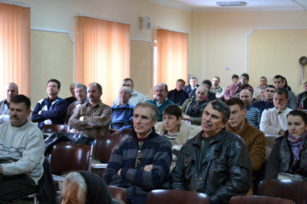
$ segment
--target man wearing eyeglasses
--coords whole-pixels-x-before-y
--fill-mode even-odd
[[[108,185],[112,185],[120,187],[126,188],[128,196],[128,203],[146,203],[147,194],[152,190],[161,188],[162,185],[168,178],[169,169],[172,161],[172,147],[169,140],[159,135],[155,132],[154,126],[157,122],[157,118],[159,113],[157,108],[153,104],[146,102],[136,104],[133,117],[133,130],[130,137],[122,141],[114,151],[108,163],[107,169],[104,174],[104,179]]]
[[[201,128],[204,130],[191,139],[187,141],[180,151],[176,165],[172,172],[172,177],[171,188],[178,190],[184,190],[200,192],[207,194],[211,204],[224,204],[228,203],[231,197],[239,195],[245,195],[248,191],[250,187],[252,179],[252,170],[251,161],[247,147],[244,142],[239,136],[227,131],[225,127],[230,116],[230,108],[223,102],[215,100],[208,103],[203,112]]]

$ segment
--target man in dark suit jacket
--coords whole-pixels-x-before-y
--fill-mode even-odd
[[[176,83],[176,87],[175,89],[168,92],[168,99],[172,101],[179,106],[181,106],[185,101],[185,100],[189,98],[188,94],[184,91],[183,90],[184,84],[185,86],[185,81],[182,79],[178,79]]]
[[[183,90],[188,94],[190,98],[193,96],[198,86],[199,86],[197,83],[197,79],[196,77],[192,77],[190,80],[190,84],[186,86],[184,86]],[[192,93],[193,89],[194,91],[193,95],[192,94]]]

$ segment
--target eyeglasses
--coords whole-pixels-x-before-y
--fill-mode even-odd
[[[138,168],[139,167],[141,162],[140,159],[142,158],[143,154],[142,150],[138,150],[135,163],[135,168]]]

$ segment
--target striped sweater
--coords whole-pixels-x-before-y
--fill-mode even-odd
[[[130,138],[123,140],[114,151],[110,159],[106,170],[104,174],[104,178],[107,184],[116,186],[126,188],[128,195],[128,200],[139,203],[145,203],[146,201],[147,195],[151,190],[160,188],[163,183],[167,178],[172,160],[172,147],[170,142],[165,138],[158,135],[153,128],[151,133],[147,136],[141,149],[143,153],[142,157],[140,159],[140,166],[135,168],[136,157],[139,147],[135,132],[133,130]],[[145,166],[151,164],[153,165],[151,172],[148,172],[143,170]],[[121,175],[116,174],[121,168]]]

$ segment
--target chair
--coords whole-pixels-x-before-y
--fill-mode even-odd
[[[265,154],[265,158],[268,159],[269,159],[270,154],[275,143],[275,139],[279,136],[271,135],[270,136],[266,136],[265,139],[265,147],[266,149]]]
[[[69,127],[68,125],[52,124],[50,125],[43,125],[41,130],[42,130],[43,133],[61,132],[68,133],[69,131]]]
[[[125,188],[113,186],[108,186],[108,188],[112,198],[123,201],[123,202],[127,203],[127,192]]]
[[[189,204],[200,203],[205,204],[209,204],[209,198],[206,194],[195,192],[190,191],[170,190],[152,190],[148,195],[147,199],[146,204],[176,204],[180,203]]]
[[[236,197],[232,197],[229,203],[230,204],[295,204],[293,201],[286,199],[275,198],[271,197],[261,196],[234,196]]]
[[[84,170],[89,171],[91,170],[90,166],[91,164],[92,146],[76,144],[68,143],[64,142],[66,143],[59,143],[55,145],[54,146],[52,151],[49,157],[50,162],[50,166],[53,173],[57,174],[61,174],[72,171]]]
[[[131,133],[131,131],[134,129],[131,128],[127,128],[129,129],[123,129],[121,135],[121,136],[125,137],[129,137]]]
[[[287,181],[275,180],[271,179],[273,180],[265,180],[261,182],[259,187],[258,194],[259,195],[263,196],[267,196],[279,198],[288,199],[293,201],[297,204],[306,204],[307,202],[307,182],[291,181],[293,182]]]

